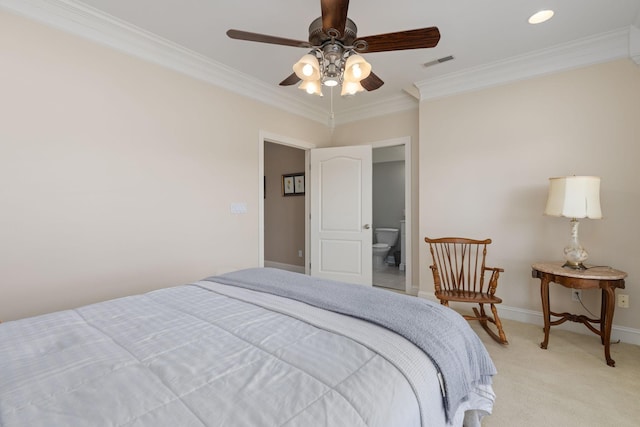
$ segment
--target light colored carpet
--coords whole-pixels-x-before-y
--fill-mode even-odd
[[[607,366],[604,357],[604,350],[599,337],[594,334],[584,335],[551,328],[548,349],[544,350],[539,347],[544,335],[541,326],[503,320],[503,326],[510,344],[502,346],[491,339],[476,321],[469,322],[486,346],[498,370],[498,374],[494,379],[494,390],[497,395],[493,413],[482,421],[484,427],[522,427],[533,426],[556,427],[577,427],[640,426],[640,346],[622,343],[612,344],[611,355],[616,363],[615,367]]]

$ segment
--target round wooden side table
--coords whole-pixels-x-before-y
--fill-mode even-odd
[[[608,365],[614,367],[616,362],[610,357],[610,338],[615,308],[615,288],[624,289],[627,273],[608,267],[594,267],[583,270],[578,270],[562,267],[563,262],[545,262],[532,264],[532,277],[541,279],[541,293],[544,322],[544,340],[541,344],[541,348],[547,349],[549,338],[550,326],[561,324],[568,320],[575,322],[582,323],[590,330],[601,337],[601,341],[604,346],[605,358]],[[551,282],[559,284],[568,288],[579,289],[601,289],[602,294],[600,319],[593,319],[583,315],[577,315],[565,312],[557,313],[550,310],[549,293],[549,286]],[[560,318],[551,322],[551,316]],[[598,324],[598,328],[593,326]]]

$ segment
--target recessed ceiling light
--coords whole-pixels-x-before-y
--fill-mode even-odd
[[[542,23],[552,18],[554,14],[554,10],[543,10],[534,14],[529,18],[528,22],[531,24],[537,24]]]

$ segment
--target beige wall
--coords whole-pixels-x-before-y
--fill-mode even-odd
[[[229,269],[259,265],[259,254],[259,132],[266,131],[318,144],[330,140],[330,132],[326,127],[101,46],[0,11],[0,289],[0,319],[9,320],[100,300],[188,282]],[[231,215],[231,203],[246,203],[248,214]]]
[[[569,238],[569,223],[568,219],[543,216],[549,177],[568,175],[596,175],[602,177],[601,198],[604,220],[581,220],[580,240],[590,254],[589,263],[612,266],[629,273],[625,293],[630,295],[631,309],[616,309],[615,325],[640,329],[640,266],[638,262],[640,235],[637,219],[640,205],[640,67],[629,60],[621,60],[438,100],[422,102],[420,109],[420,217],[419,236],[459,235],[494,239],[489,256],[491,265],[505,268],[499,289],[504,305],[521,310],[541,311],[538,280],[531,279],[531,263],[538,261],[562,259],[562,250]],[[558,309],[580,310],[570,299],[570,290],[555,285],[550,296]],[[432,292],[432,280],[425,261],[420,268],[420,292]],[[586,290],[583,294],[587,306],[593,313],[599,314],[599,294]],[[420,260],[428,256],[425,244],[420,244]]]
[[[264,202],[264,256],[265,262],[269,261],[294,266],[300,266],[304,272],[305,232],[305,196],[282,196],[282,174],[305,172],[305,150],[268,142],[265,145],[264,158],[266,182],[266,196]],[[297,256],[301,249],[302,257]]]

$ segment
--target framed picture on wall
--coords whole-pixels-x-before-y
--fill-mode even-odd
[[[305,192],[305,175],[303,174],[299,174],[294,176],[294,193],[297,195],[303,195]]]
[[[294,174],[286,174],[282,175],[282,192],[283,196],[304,195],[305,191],[304,190],[304,173],[296,173]]]
[[[282,190],[283,196],[289,196],[294,194],[294,176],[292,175],[283,175],[282,178]]]

